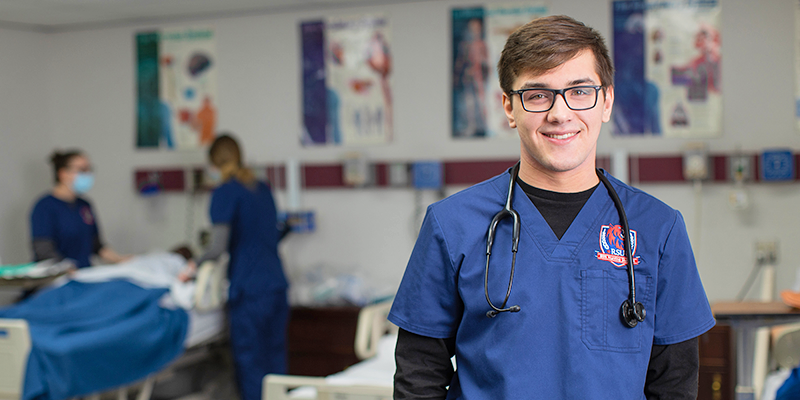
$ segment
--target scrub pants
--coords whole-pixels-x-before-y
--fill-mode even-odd
[[[269,373],[285,374],[287,370],[287,345],[286,338],[289,313],[286,289],[273,292],[267,292],[251,298],[240,297],[233,305],[229,303],[230,339],[235,368],[237,384],[240,394],[241,400],[261,400],[263,378]]]

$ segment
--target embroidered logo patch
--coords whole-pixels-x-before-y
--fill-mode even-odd
[[[83,206],[80,210],[80,214],[85,224],[90,225],[94,225],[94,218],[89,207]]]
[[[596,259],[610,262],[617,267],[626,267],[627,259],[625,255],[623,230],[621,225],[603,225],[600,230],[599,241],[601,250],[596,251]],[[635,256],[638,239],[636,231],[630,230],[631,240],[631,251],[633,258],[633,264],[636,265],[639,263],[639,257]]]

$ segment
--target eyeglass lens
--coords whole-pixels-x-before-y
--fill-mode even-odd
[[[598,90],[593,87],[574,87],[561,90],[539,89],[535,89],[525,90],[521,92],[521,97],[524,109],[531,112],[541,112],[549,110],[554,105],[556,94],[561,92],[568,107],[573,110],[584,110],[593,108],[596,104],[598,94]]]

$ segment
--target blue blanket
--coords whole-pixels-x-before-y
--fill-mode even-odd
[[[159,299],[168,289],[145,289],[125,281],[114,281],[98,283],[84,283],[72,281],[63,286],[44,291],[20,303],[0,310],[0,318],[20,318],[29,321],[32,347],[27,366],[23,400],[57,400],[81,396],[137,381],[159,370],[182,353],[184,340],[188,329],[188,316],[184,310],[170,310],[159,307]]]

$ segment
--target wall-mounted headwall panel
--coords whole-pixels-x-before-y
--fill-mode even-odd
[[[629,171],[628,181],[633,184],[670,183],[680,183],[691,182],[683,175],[683,157],[679,155],[655,155],[642,156],[632,155],[628,157]],[[516,159],[492,159],[488,160],[447,160],[442,163],[445,186],[463,186],[475,184],[498,174],[514,165]],[[185,171],[178,168],[167,169],[139,169],[135,171],[134,178],[136,191],[144,194],[156,191],[174,192],[187,190],[194,185],[185,181]],[[301,165],[301,186],[306,189],[357,188],[346,184],[343,175],[343,165],[335,163],[311,163]],[[397,168],[398,164],[404,166],[407,173],[411,174],[411,163],[378,161],[369,164],[370,175],[366,185],[358,187],[396,187],[390,178],[391,167]],[[722,183],[732,181],[729,164],[733,155],[716,154],[709,156],[710,174],[707,182]],[[285,189],[286,185],[284,175],[285,169],[284,165],[272,165],[264,167],[257,167],[257,175],[265,178],[277,189]],[[743,180],[753,182],[762,182],[760,170],[759,155],[753,154],[737,155],[750,158],[751,171]],[[800,154],[794,154],[794,182],[800,181]],[[602,156],[597,159],[597,166],[608,170],[611,164],[609,157]],[[195,174],[203,170],[199,168],[191,168]],[[411,187],[410,178],[404,186]]]

